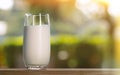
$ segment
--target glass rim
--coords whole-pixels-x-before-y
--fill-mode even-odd
[[[25,16],[49,16],[49,14],[48,13],[44,14],[40,13],[38,14],[26,13],[25,12]]]
[[[34,14],[30,13],[25,13],[25,19],[24,26],[29,25],[27,24],[35,26],[33,25],[42,25],[44,23],[48,24],[49,25],[50,25],[50,21],[49,18],[50,20],[49,15],[48,13],[41,14],[43,13]],[[37,22],[35,21],[36,19],[37,16],[39,19],[39,21]],[[43,19],[47,20],[45,21],[41,20]],[[31,18],[31,19],[30,20],[30,18]]]

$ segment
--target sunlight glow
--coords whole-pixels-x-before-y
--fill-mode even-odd
[[[85,5],[89,3],[91,1],[89,0],[76,0],[76,6],[78,9],[83,5]]]
[[[89,3],[91,1],[89,0],[76,0],[76,3],[85,4]]]
[[[14,0],[1,0],[0,3],[0,9],[4,10],[8,10],[12,8],[14,2],[12,1]]]
[[[76,8],[78,9],[83,13],[89,18],[91,18],[96,14],[97,14],[99,15],[105,11],[102,9],[104,7],[101,7],[96,3],[91,0],[77,0],[76,3]]]
[[[120,0],[110,0],[109,10],[108,8],[108,10],[111,15],[116,16],[120,16]]]

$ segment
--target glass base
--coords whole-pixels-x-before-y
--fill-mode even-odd
[[[32,66],[30,65],[26,67],[28,68],[26,69],[31,70],[44,70],[46,66]]]

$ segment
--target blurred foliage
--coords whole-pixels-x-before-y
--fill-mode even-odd
[[[103,64],[104,61],[104,58],[106,58],[104,54],[105,50],[108,49],[108,45],[109,41],[107,40],[105,40],[97,36],[95,37],[90,38],[90,36],[88,40],[85,39],[87,38],[81,38],[77,36],[69,35],[58,35],[60,36],[55,36],[51,38],[52,48],[53,53],[51,54],[53,54],[52,57],[55,61],[55,67],[60,67],[64,68],[69,67],[76,67],[80,68],[81,67],[85,68],[100,67],[105,67],[101,65]],[[65,51],[67,52],[69,57],[67,58],[69,59],[64,60],[60,60],[60,58],[58,56],[60,51]]]
[[[7,63],[4,51],[4,47],[2,46],[0,46],[0,67],[2,68],[6,68],[8,66],[6,65]]]
[[[102,64],[104,60],[104,53],[103,53],[106,48],[107,50],[107,45],[109,41],[102,39],[96,36],[96,37],[89,38],[88,40],[84,40],[87,38],[80,38],[79,36],[71,35],[57,35],[55,36],[51,36],[51,56],[50,67],[54,67],[58,68],[56,67],[63,68],[73,67],[75,68],[79,67],[78,68],[82,67],[86,68],[97,67],[102,67]],[[4,43],[5,47],[5,51],[7,60],[8,67],[18,67],[23,66],[23,62],[21,64],[21,61],[23,61],[22,55],[22,53],[23,37],[19,36],[21,37],[12,37],[6,38],[5,45]],[[65,51],[68,55],[69,56],[64,59],[61,58],[65,58],[60,56],[59,55],[61,51]],[[64,54],[63,55],[64,57]]]
[[[11,46],[9,45],[17,46],[21,46],[23,43],[23,37],[16,37],[12,36],[14,37],[6,37],[5,42],[4,41],[5,46]]]

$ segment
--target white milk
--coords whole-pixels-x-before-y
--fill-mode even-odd
[[[36,66],[41,65],[39,66],[46,65],[49,63],[50,55],[50,26],[48,25],[40,25],[42,26],[38,25],[34,25],[36,26],[24,26],[24,45],[23,49],[24,47],[24,53],[23,51],[24,55],[24,58],[26,65],[31,65]]]

